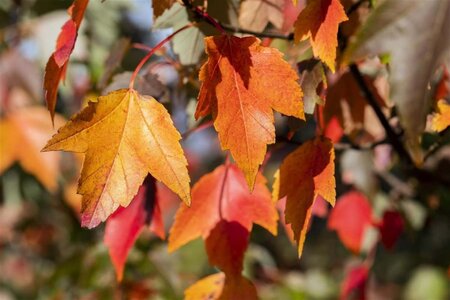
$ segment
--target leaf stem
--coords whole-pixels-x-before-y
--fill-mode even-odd
[[[149,51],[146,55],[140,62],[137,66],[132,75],[130,80],[129,89],[133,89],[135,78],[136,78],[138,73],[150,57],[158,50],[173,38],[176,34],[195,25],[194,23],[190,23],[186,25],[177,30],[168,36],[159,43]]]

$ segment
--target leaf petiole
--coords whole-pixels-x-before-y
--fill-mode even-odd
[[[145,57],[140,61],[133,73],[130,80],[129,89],[133,89],[135,79],[137,75],[143,66],[152,55],[163,46],[168,42],[177,34],[184,30],[189,28],[195,26],[195,23],[190,23],[186,25],[177,30],[168,36],[159,43],[149,51]]]

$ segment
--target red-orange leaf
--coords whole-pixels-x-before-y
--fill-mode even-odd
[[[195,114],[196,118],[203,117],[211,113],[214,120],[214,126],[218,132],[221,145],[224,150],[230,150],[240,169],[244,172],[247,183],[252,190],[258,169],[265,156],[267,145],[275,142],[275,134],[273,109],[283,114],[304,119],[303,104],[301,100],[302,94],[298,81],[298,75],[287,62],[282,59],[282,53],[275,49],[261,46],[260,40],[254,37],[239,38],[232,36],[222,35],[205,38],[206,50],[209,56],[208,61],[203,65],[199,76],[202,83],[198,99],[198,106]]]
[[[45,70],[44,82],[45,98],[47,103],[47,107],[50,112],[53,121],[55,110],[58,86],[60,81],[64,76],[68,60],[74,48],[77,35],[82,20],[89,0],[75,0],[68,10],[68,12],[71,17],[63,26],[61,31],[58,37],[55,52],[50,57],[47,63]]]
[[[210,264],[216,266],[222,270],[225,274],[233,276],[240,275],[242,271],[244,254],[247,248],[248,244],[249,233],[246,228],[237,222],[230,222],[221,220],[210,233],[205,243]]]
[[[294,38],[296,42],[310,38],[311,43],[314,55],[319,58],[328,65],[328,66],[334,73],[335,67],[335,61],[336,55],[338,27],[340,23],[348,20],[343,7],[339,1],[340,0],[315,0],[311,1],[308,1],[308,5],[300,13],[294,25],[295,27]]]
[[[353,267],[351,269],[348,273],[341,287],[340,300],[354,299],[357,300],[366,300],[366,287],[369,274],[369,268],[365,265],[361,264]]]
[[[355,253],[359,253],[360,251],[365,231],[372,223],[372,210],[368,200],[362,193],[356,191],[352,191],[345,194],[339,198],[335,207],[331,212],[329,217],[328,224],[329,228],[337,231],[339,237],[345,246]]]
[[[166,238],[165,237],[163,222],[159,204],[160,199],[158,197],[155,179],[149,175],[128,207],[121,207],[113,214],[107,220],[105,229],[104,242],[109,249],[109,253],[112,261],[115,268],[118,282],[122,280],[124,267],[128,254],[146,223],[150,226],[150,230],[162,239]]]
[[[299,256],[301,256],[314,201],[319,195],[334,206],[335,198],[334,155],[333,145],[330,140],[324,137],[318,137],[315,139],[307,142],[286,157],[275,177],[275,181],[273,186],[274,192],[274,196],[276,200],[286,197],[285,220],[286,224],[290,224],[294,233],[294,238],[298,244],[298,250]]]
[[[220,221],[234,222],[240,224],[247,232],[251,232],[253,223],[260,225],[272,233],[276,234],[278,217],[276,209],[271,199],[269,191],[266,186],[266,179],[260,174],[257,175],[254,192],[250,193],[245,182],[244,176],[240,170],[234,165],[226,164],[218,167],[213,172],[203,176],[194,186],[192,190],[192,198],[191,207],[182,205],[176,215],[175,220],[170,232],[169,241],[169,251],[173,251],[192,240],[202,236],[205,240]]]

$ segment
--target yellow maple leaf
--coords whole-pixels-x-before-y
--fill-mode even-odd
[[[433,116],[432,123],[432,129],[436,131],[440,132],[447,128],[450,124],[450,105],[444,100],[440,100],[437,104],[437,108],[438,112]]]
[[[30,107],[15,111],[6,115],[0,122],[0,175],[16,161],[18,161],[24,170],[35,176],[49,191],[55,191],[57,187],[57,180],[59,169],[59,165],[60,155],[53,153],[40,153],[40,150],[45,143],[48,136],[54,132],[52,125],[48,120],[48,112],[42,107]],[[64,119],[56,114],[54,121],[56,125],[64,123]]]
[[[187,170],[187,162],[179,141],[181,137],[175,128],[166,109],[153,98],[140,95],[133,89],[122,89],[98,98],[98,102],[92,102],[78,114],[72,117],[70,121],[55,134],[42,151],[62,150],[74,152],[85,153],[85,158],[79,182],[78,193],[83,194],[82,207],[82,225],[91,228],[103,221],[120,206],[128,206],[148,173],[166,185],[176,193],[189,205],[190,201],[190,181]]]

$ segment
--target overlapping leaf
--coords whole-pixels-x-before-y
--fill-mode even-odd
[[[343,7],[339,0],[314,0],[308,2],[307,6],[300,13],[295,24],[294,38],[296,42],[310,38],[314,56],[319,57],[334,73],[335,67],[336,49],[338,44],[337,37],[338,27],[341,22],[348,20]]]
[[[275,134],[273,110],[291,116],[304,119],[303,104],[301,100],[302,93],[297,81],[298,77],[295,71],[282,58],[282,54],[277,49],[260,46],[260,40],[254,37],[247,37],[241,38],[224,35],[204,38],[209,58],[202,68],[199,76],[202,83],[199,95],[199,100],[195,115],[197,119],[212,114],[221,145],[224,150],[230,150],[239,167],[245,173],[246,181],[252,190],[258,169],[265,156],[267,145],[275,142]]]
[[[329,86],[327,93],[326,101],[324,109],[324,122],[327,127],[335,117],[341,128],[343,128],[349,135],[354,129],[363,128],[367,122],[366,117],[366,109],[368,108],[368,104],[357,83],[351,73],[347,72],[340,76],[338,80],[333,84]],[[385,107],[386,105],[374,84],[374,80],[368,76],[364,76],[364,78],[366,85],[378,103],[379,107]],[[375,132],[371,132],[371,128],[366,128],[369,133],[375,134]]]
[[[153,14],[155,19],[162,15],[164,12],[166,10],[171,8],[173,4],[174,4],[178,1],[174,0],[152,0],[152,2]]]
[[[212,172],[202,177],[192,190],[192,204],[190,208],[183,206],[177,212],[173,226],[170,232],[169,243],[169,251],[172,251],[192,240],[201,236],[205,240],[207,253],[211,264],[220,268],[226,275],[225,285],[221,294],[221,299],[235,299],[239,294],[246,293],[252,300],[257,296],[252,284],[241,275],[243,264],[244,253],[247,248],[249,236],[252,229],[253,223],[261,225],[272,233],[276,235],[278,214],[272,201],[263,176],[258,174],[253,194],[249,192],[243,173],[234,165],[227,164],[218,167]]]
[[[166,109],[153,98],[139,95],[135,90],[124,90],[116,91],[98,98],[98,102],[90,102],[88,106],[75,116],[51,139],[43,150],[47,151],[62,150],[86,154],[80,179],[78,192],[83,195],[82,212],[82,225],[92,228],[103,221],[120,206],[126,207],[137,193],[140,185],[148,173],[166,185],[176,193],[189,205],[190,201],[189,178],[186,167],[187,163],[179,142],[181,136],[175,128]]]
[[[356,191],[352,191],[345,194],[339,198],[335,207],[330,214],[328,222],[328,228],[336,231],[343,244],[350,250],[355,253],[359,253],[361,248],[365,231],[372,223],[372,210],[370,204],[367,199],[362,193]]]
[[[48,113],[44,108],[38,107],[24,108],[7,114],[6,117],[0,120],[0,174],[2,173],[15,162],[18,161],[24,170],[32,174],[50,191],[55,191],[57,187],[57,179],[59,171],[59,163],[60,155],[53,153],[40,153],[40,149],[44,146],[48,136],[55,132],[52,126],[48,121]],[[55,124],[61,125],[65,122],[62,117],[55,115]]]
[[[204,45],[202,41],[205,36],[203,32],[197,27],[191,27],[175,35],[172,40],[173,46],[173,50],[178,56],[181,64],[186,65],[192,65],[198,63],[201,56],[204,52]],[[177,30],[189,23],[189,16],[185,7],[178,3],[174,3],[170,9],[165,11],[156,21],[154,25],[155,28],[173,28],[173,30]]]
[[[436,68],[450,56],[450,2],[438,0],[398,0],[396,1],[384,1],[377,6],[357,34],[354,42],[348,48],[345,54],[345,61],[357,61],[370,55],[383,54],[390,54],[389,79],[391,86],[391,98],[396,106],[400,121],[405,130],[406,141],[414,160],[419,164],[422,159],[422,152],[420,148],[420,138],[425,127],[427,113],[429,109],[431,96],[428,87],[429,82]]]
[[[301,256],[314,201],[319,195],[334,206],[336,194],[335,189],[334,166],[334,151],[333,146],[330,140],[324,137],[317,137],[316,139],[308,141],[286,157],[275,176],[275,181],[273,187],[273,193],[276,200],[286,197],[285,220],[286,224],[290,224],[294,234],[294,238],[298,245],[298,250],[299,256]]]
[[[450,126],[450,105],[444,100],[440,100],[437,104],[437,110],[439,110],[435,114],[432,119],[432,129],[439,132],[443,131],[445,129]]]
[[[75,0],[68,10],[71,19],[64,24],[58,37],[55,52],[50,56],[45,69],[44,83],[45,97],[47,103],[47,107],[50,112],[52,120],[54,119],[58,87],[60,80],[64,77],[70,55],[74,48],[79,28],[81,24],[89,0]]]
[[[106,223],[104,238],[104,243],[109,249],[109,253],[112,261],[115,268],[118,281],[122,281],[124,267],[128,254],[145,225],[148,225],[150,230],[162,239],[166,238],[165,237],[164,227],[160,207],[160,196],[157,191],[157,186],[154,178],[149,175],[144,181],[143,185],[139,189],[137,194],[128,207],[119,207],[108,219]]]
[[[241,3],[239,13],[239,23],[242,28],[255,31],[263,31],[269,23],[269,22],[279,29],[283,26],[284,19],[283,14],[283,8],[285,0],[246,0]]]
[[[176,215],[175,220],[170,232],[169,243],[169,251],[173,251],[192,240],[202,236],[206,240],[213,229],[222,221],[239,223],[247,232],[251,232],[253,223],[260,225],[272,233],[276,235],[276,229],[277,213],[274,205],[272,202],[269,191],[265,185],[266,181],[260,173],[257,177],[254,191],[250,193],[245,183],[244,175],[236,166],[227,164],[219,166],[211,173],[204,175],[195,185],[192,190],[192,202],[190,207],[182,205]]]

